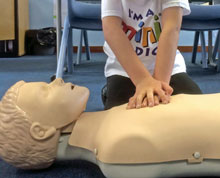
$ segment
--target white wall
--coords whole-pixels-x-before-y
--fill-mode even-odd
[[[54,3],[53,5],[53,0],[29,0],[30,21],[30,28],[32,29],[36,29],[41,28],[54,26],[53,11]],[[90,46],[102,46],[104,42],[103,33],[101,32],[94,32],[90,31],[89,34],[89,42]],[[192,46],[193,44],[194,33],[193,32],[181,31],[180,35],[179,46]],[[74,29],[73,34],[73,44],[77,46],[79,39],[79,31]],[[216,33],[214,33],[213,38],[213,43],[216,36]],[[206,34],[206,38],[207,40],[207,36]]]
[[[30,24],[30,28],[32,29],[36,29],[40,28],[49,27],[53,26],[53,0],[29,0],[29,8]]]

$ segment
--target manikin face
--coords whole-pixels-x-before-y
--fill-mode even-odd
[[[17,105],[24,111],[28,114],[33,122],[38,122],[45,125],[52,126],[56,128],[61,128],[72,122],[77,119],[80,114],[84,111],[89,95],[89,91],[87,88],[74,85],[70,83],[64,83],[62,79],[57,79],[49,84],[42,82],[34,82],[26,83],[20,87],[18,96]]]

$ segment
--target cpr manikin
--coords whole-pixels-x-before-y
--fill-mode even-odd
[[[57,79],[49,84],[42,82],[25,83],[24,81],[20,81],[10,88],[3,97],[0,103],[0,157],[7,162],[19,168],[26,169],[40,169],[49,167],[55,159],[61,160],[74,159],[83,159],[97,164],[107,177],[156,177],[187,176],[220,175],[220,111],[219,107],[220,94],[196,95],[186,95],[182,94],[171,97],[171,103],[166,105],[161,105],[151,108],[147,108],[127,110],[125,105],[118,106],[106,111],[94,112],[84,112],[89,95],[89,89],[68,83],[64,83],[61,79]]]

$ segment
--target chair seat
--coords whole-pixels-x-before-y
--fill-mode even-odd
[[[69,7],[68,11],[69,9],[69,14],[70,16],[74,16],[79,18],[94,19],[101,19],[101,4],[93,4],[81,2],[73,0],[71,0],[70,3]]]
[[[202,5],[190,4],[191,12],[189,15],[185,16],[184,15],[184,19],[199,20],[213,20],[220,19],[220,5],[212,5],[208,6],[206,5]]]
[[[181,29],[183,30],[194,31],[199,31],[216,30],[220,29],[220,5],[215,5],[211,6],[201,5],[190,4],[191,12],[192,13],[188,15],[183,17],[182,25]]]
[[[73,28],[88,30],[102,30],[101,13],[101,4],[92,4],[71,0],[73,1],[69,1],[69,8],[68,6],[69,14],[69,18],[70,26]]]
[[[203,20],[189,19],[183,18],[182,25],[181,29],[183,30],[194,31],[203,31],[216,30],[220,29],[220,17],[219,19],[211,20]]]
[[[73,18],[70,20],[70,24],[71,28],[79,29],[84,30],[88,30],[101,31],[102,29],[102,23],[101,19],[93,19],[77,18]]]

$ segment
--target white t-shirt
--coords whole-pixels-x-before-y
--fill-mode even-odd
[[[127,35],[136,53],[141,61],[151,74],[153,74],[155,63],[157,51],[158,43],[159,36],[161,32],[161,15],[163,10],[170,7],[178,6],[183,8],[183,15],[189,15],[190,11],[188,0],[102,0],[102,18],[109,16],[117,16],[121,18],[123,22],[122,28]],[[104,45],[104,50],[108,57],[105,67],[105,76],[108,77],[114,75],[120,75],[128,77],[127,73],[120,64],[109,46],[106,41]],[[183,56],[182,56],[177,49],[173,71],[171,75],[182,72],[186,72],[186,68]]]

